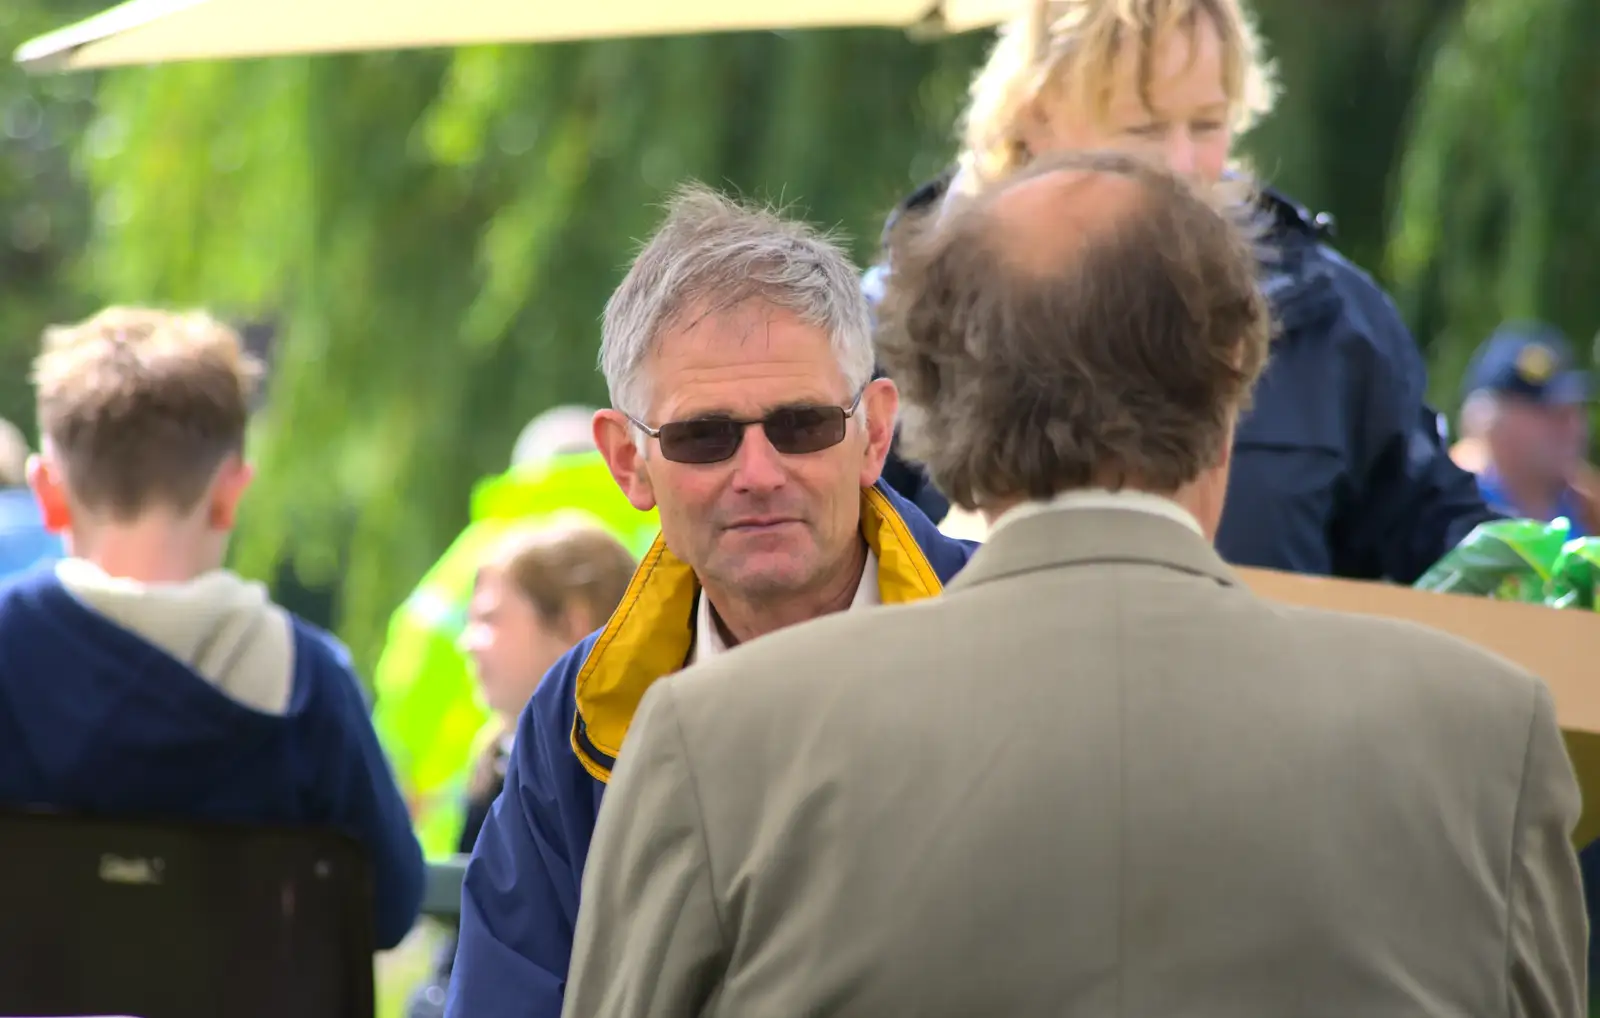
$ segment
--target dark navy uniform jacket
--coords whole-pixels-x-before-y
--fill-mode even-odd
[[[1414,342],[1389,298],[1364,274],[1326,243],[1327,222],[1270,190],[1262,198],[1270,218],[1270,263],[1263,265],[1263,283],[1279,326],[1271,357],[1236,436],[1227,505],[1216,542],[1229,563],[1313,574],[1412,582],[1479,523],[1499,517],[1485,506],[1474,478],[1451,462],[1439,433],[1437,414],[1424,404],[1425,367]],[[884,478],[937,522],[949,506],[918,467],[894,455]],[[895,213],[928,207],[942,198],[948,177],[919,188]],[[878,266],[863,281],[870,299],[880,290],[884,269]]]

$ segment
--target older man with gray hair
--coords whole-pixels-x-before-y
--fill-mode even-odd
[[[908,602],[935,596],[967,561],[973,546],[941,536],[928,520],[879,481],[899,406],[894,383],[872,377],[874,354],[868,314],[852,265],[839,249],[811,228],[696,186],[681,191],[605,309],[600,360],[613,406],[594,415],[594,439],[622,490],[638,510],[658,509],[662,531],[609,624],[568,653],[546,676],[520,720],[506,785],[477,842],[463,891],[461,936],[447,1014],[470,1018],[559,1015],[591,833],[610,774],[640,699],[662,677],[777,629],[862,605]]]

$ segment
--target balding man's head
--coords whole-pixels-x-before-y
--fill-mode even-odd
[[[1143,194],[1140,184],[1132,178],[1117,174],[1061,168],[1026,176],[1005,187],[995,189],[971,216],[973,228],[984,232],[986,245],[1013,267],[1039,274],[1056,275],[1137,213]]]
[[[907,400],[907,441],[946,493],[967,509],[1099,484],[1174,492],[1226,460],[1232,425],[1265,359],[1270,327],[1248,229],[1180,179],[1134,159],[1114,154],[1077,154],[1048,160],[950,209],[943,218],[899,238],[883,307],[882,355]]]

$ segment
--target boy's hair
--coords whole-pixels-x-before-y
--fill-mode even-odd
[[[262,372],[259,362],[245,351],[237,332],[202,312],[180,313],[114,306],[77,325],[52,327],[45,332],[42,351],[32,365],[41,437],[65,475],[64,484],[81,510],[126,522],[159,505],[185,514],[197,507],[225,460],[242,452],[250,402]]]

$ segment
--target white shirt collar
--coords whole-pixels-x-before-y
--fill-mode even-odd
[[[989,537],[1001,527],[1017,520],[1048,511],[1089,509],[1096,510],[1112,509],[1137,511],[1165,517],[1184,526],[1203,537],[1204,533],[1199,523],[1189,511],[1171,499],[1150,493],[1130,490],[1083,489],[1059,493],[1048,500],[1025,502],[1003,513],[989,530]]]
[[[695,663],[724,652],[728,649],[715,622],[710,602],[702,587],[698,603],[696,619],[696,637],[690,664]],[[878,561],[872,550],[867,548],[862,574],[849,610],[881,604],[878,578]]]

